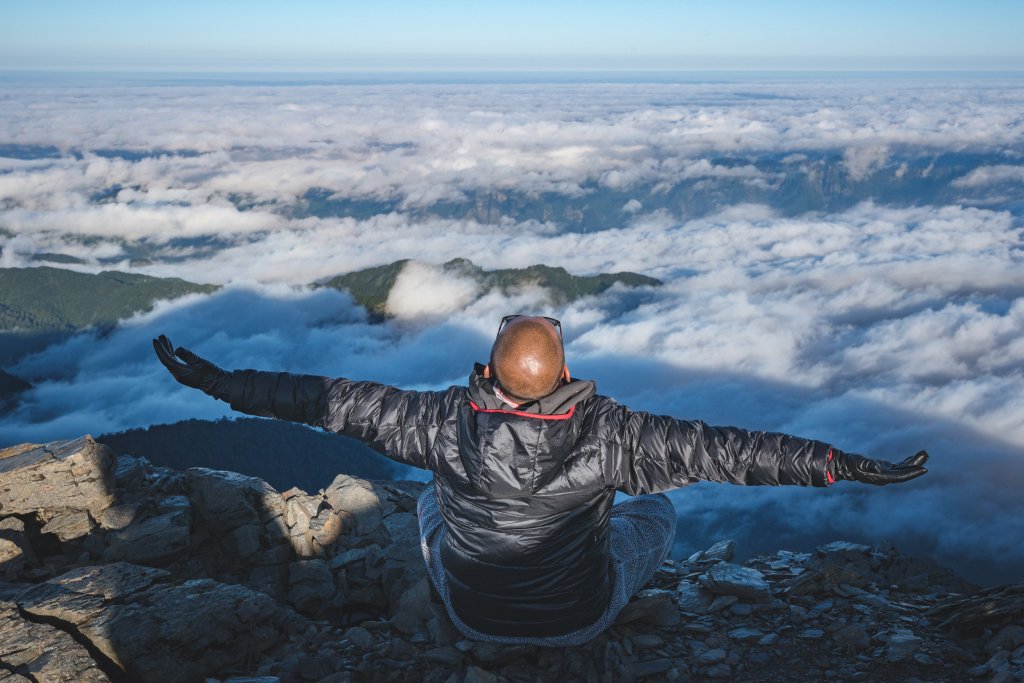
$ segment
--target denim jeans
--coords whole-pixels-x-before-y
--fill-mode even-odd
[[[463,622],[453,609],[441,560],[441,544],[447,528],[438,508],[434,487],[430,483],[418,499],[418,512],[422,550],[430,578],[442,600],[453,623],[460,632],[468,639],[514,645],[533,645],[555,647],[581,645],[591,640],[611,626],[620,611],[651,578],[670,552],[675,534],[676,512],[665,495],[658,494],[638,496],[613,506],[611,513],[609,545],[611,560],[612,586],[611,600],[604,614],[594,623],[566,634],[540,637],[491,635],[477,631]]]

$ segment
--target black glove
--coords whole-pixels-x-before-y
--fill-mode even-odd
[[[853,453],[846,453],[834,448],[829,464],[829,470],[835,479],[853,480],[876,485],[884,485],[892,483],[901,483],[925,474],[928,470],[923,467],[929,456],[924,449],[898,463],[893,463],[883,460],[873,459]]]
[[[153,340],[153,346],[159,359],[177,381],[187,386],[198,389],[218,399],[227,400],[227,382],[231,374],[180,346],[174,351],[171,342],[164,334]]]

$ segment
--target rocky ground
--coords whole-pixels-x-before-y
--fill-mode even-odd
[[[88,436],[74,441],[19,446],[0,451],[0,681],[259,681],[433,681],[439,683],[479,683],[491,681],[691,681],[1024,681],[1024,584],[978,589],[927,559],[907,557],[891,546],[871,547],[835,541],[811,553],[780,552],[734,564],[734,544],[726,540],[685,560],[665,562],[648,587],[627,606],[613,627],[587,645],[574,648],[510,647],[466,640],[454,629],[430,588],[420,554],[415,505],[422,483],[365,481],[343,475],[314,495],[295,489],[279,493],[260,479],[200,468],[177,471],[152,466],[144,458],[114,455]]]

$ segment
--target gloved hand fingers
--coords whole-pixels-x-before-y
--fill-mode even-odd
[[[190,365],[199,365],[203,363],[203,360],[191,351],[183,347],[178,347],[174,352],[177,357],[180,358]]]
[[[174,356],[169,339],[162,334],[158,339],[153,339],[153,346],[158,358],[167,368],[172,370],[184,365]]]
[[[928,469],[921,467],[912,467],[903,469],[894,469],[887,474],[885,483],[901,483],[913,479],[926,473]]]
[[[895,466],[900,469],[911,468],[916,468],[920,467],[928,460],[929,456],[927,452],[922,450],[916,454],[905,459]]]

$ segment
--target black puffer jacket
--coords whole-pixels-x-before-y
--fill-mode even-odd
[[[495,398],[490,381],[483,378],[478,364],[467,386],[432,392],[405,391],[371,382],[249,370],[233,371],[221,398],[243,413],[297,421],[354,437],[395,460],[432,471],[437,498],[448,532],[441,554],[455,610],[468,625],[490,634],[543,636],[562,634],[593,623],[606,608],[610,595],[608,542],[609,516],[616,489],[631,495],[663,491],[701,480],[751,485],[828,485],[829,444],[775,433],[753,432],[637,412],[595,393],[593,382],[573,381],[538,403],[512,410]]]

